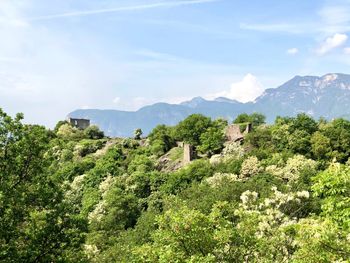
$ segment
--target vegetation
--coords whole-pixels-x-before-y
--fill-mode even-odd
[[[238,116],[234,123],[252,122],[254,130],[245,137],[243,144],[225,141],[224,130],[227,122],[223,120],[214,120],[198,114],[192,115],[174,127],[158,126],[151,132],[146,140],[140,140],[143,131],[135,132],[135,139],[108,139],[94,126],[82,131],[60,121],[53,132],[40,126],[23,124],[21,113],[12,118],[0,109],[0,262],[350,262],[350,122],[342,119],[316,121],[304,114],[293,117],[278,117],[273,125],[264,125],[264,116],[257,114]],[[182,152],[176,141],[183,141],[195,146],[201,157],[182,168],[164,172],[159,161],[167,155],[170,161],[177,159]]]
[[[143,133],[141,129],[139,128],[137,128],[134,132],[134,139],[139,140],[140,140]]]

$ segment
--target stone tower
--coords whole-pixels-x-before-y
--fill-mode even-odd
[[[183,148],[184,152],[183,164],[185,165],[189,163],[194,159],[196,154],[195,153],[194,147],[192,145],[188,144],[184,144]]]

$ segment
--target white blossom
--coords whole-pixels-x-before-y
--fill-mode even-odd
[[[88,217],[89,223],[94,222],[92,221],[100,222],[105,214],[106,214],[106,202],[103,200],[96,205],[93,211],[88,214]]]
[[[207,178],[205,181],[212,187],[217,187],[221,184],[226,181],[234,182],[235,181],[239,181],[238,177],[236,174],[230,173],[216,173],[211,177]]]
[[[244,161],[242,164],[240,175],[240,178],[244,178],[253,176],[257,174],[263,170],[257,157],[253,156],[251,156],[244,160]]]
[[[294,181],[298,180],[300,175],[303,170],[315,170],[316,168],[317,163],[313,160],[308,159],[305,157],[301,155],[296,155],[293,157],[288,159],[285,165],[281,167],[276,165],[271,165],[266,167],[266,171],[282,179],[289,181]]]
[[[96,245],[86,244],[84,246],[84,251],[85,253],[88,257],[90,259],[94,257],[100,252]]]
[[[103,198],[112,186],[115,181],[115,178],[113,177],[109,174],[100,184],[99,186],[99,190],[101,193],[101,194]]]

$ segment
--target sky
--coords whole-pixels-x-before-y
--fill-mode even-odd
[[[0,107],[12,115],[18,112],[24,112],[26,122],[42,124],[51,127],[73,110],[81,108],[132,110],[157,102],[177,103],[199,96],[209,99],[222,96],[244,102],[252,101],[266,89],[277,87],[296,75],[323,75],[327,73],[350,73],[350,0],[296,0],[290,1],[268,0],[65,0],[0,0]]]

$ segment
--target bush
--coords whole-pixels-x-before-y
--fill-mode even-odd
[[[98,150],[102,148],[105,144],[105,142],[100,140],[97,141],[93,140],[82,140],[75,148],[75,152],[81,157],[83,157],[89,154],[94,153]]]
[[[100,130],[98,126],[94,125],[93,125],[91,126],[90,126],[84,130],[84,135],[89,139],[102,139],[104,136],[104,132]]]

